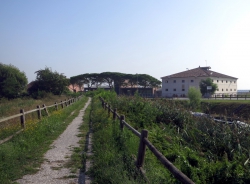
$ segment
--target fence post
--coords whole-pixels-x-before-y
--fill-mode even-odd
[[[140,138],[140,140],[137,159],[136,165],[138,169],[139,168],[143,166],[144,162],[146,148],[146,144],[144,143],[144,139],[148,137],[148,131],[146,130],[142,130]]]
[[[49,114],[47,108],[45,104],[43,104],[44,109],[48,116],[49,116]]]
[[[237,96],[237,101],[238,99],[238,94]]]
[[[230,101],[231,99],[231,94],[230,96]]]
[[[63,100],[62,102],[61,100],[61,104],[62,110],[64,107]]]
[[[245,99],[246,101],[246,96],[248,95],[245,95]]]
[[[67,99],[65,99],[65,106],[67,107],[68,106],[67,101]]]
[[[56,101],[55,103],[55,108],[57,112],[58,110],[58,105]]]
[[[123,121],[122,123],[123,119],[125,122],[125,117],[126,116],[122,115],[120,117],[120,129],[123,130],[124,126]]]
[[[106,104],[108,104],[104,102],[104,110],[106,110]]]
[[[102,101],[102,106],[104,109],[104,101]]]
[[[110,118],[110,114],[111,108],[110,110],[111,106],[109,104],[108,106],[108,115]]]
[[[21,116],[20,117],[21,126],[24,130],[25,128],[25,116],[24,109],[20,109],[20,113],[24,114]]]
[[[37,106],[38,111],[37,109],[38,118],[40,121],[41,117],[41,112],[40,105]]]
[[[113,120],[116,120],[116,115],[117,109],[115,107],[113,114]]]

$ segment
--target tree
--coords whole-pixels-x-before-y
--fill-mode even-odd
[[[11,98],[15,98],[21,95],[22,92],[24,92],[28,82],[27,78],[24,72],[22,72],[16,67],[10,64],[11,65],[8,65],[0,63],[0,97],[5,97],[9,99]]]
[[[207,86],[211,86],[213,88],[210,90],[209,91],[210,94],[214,94],[215,92],[218,88],[217,84],[214,84],[211,78],[207,78],[206,80],[202,79],[199,84],[200,88],[200,90],[203,96],[208,92],[207,87]]]
[[[190,105],[192,109],[196,109],[199,108],[202,95],[200,91],[201,90],[199,90],[194,87],[190,87],[188,93],[188,97],[190,101]]]
[[[40,91],[50,92],[54,94],[55,95],[61,95],[63,91],[67,90],[67,86],[69,85],[70,81],[62,74],[57,73],[59,72],[54,72],[49,68],[47,67],[43,70],[39,70],[35,72],[37,75],[36,79],[33,84],[28,90],[30,93],[34,93]]]

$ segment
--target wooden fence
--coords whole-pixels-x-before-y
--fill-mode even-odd
[[[43,109],[48,116],[49,116],[48,108],[50,108],[54,107],[56,111],[57,109],[58,111],[58,106],[61,106],[62,109],[74,103],[79,100],[82,96],[80,96],[76,98],[65,99],[65,101],[61,101],[60,103],[55,102],[53,105],[47,106],[44,103],[41,108],[39,104],[36,109],[30,110],[26,112],[24,109],[20,109],[20,113],[18,114],[0,119],[0,123],[6,121],[19,117],[20,117],[20,123],[22,130],[25,129],[25,115],[28,114],[35,112],[37,112],[37,116],[39,120],[40,119],[42,118],[42,111]],[[1,144],[7,141],[13,137],[13,135],[3,140],[0,140],[0,144]],[[16,134],[21,132],[22,131],[18,131]]]
[[[244,99],[247,100],[247,98],[250,98],[250,96],[248,95],[214,95],[209,98],[220,99],[231,99],[229,100],[234,99],[238,99],[236,100],[240,99]]]
[[[140,141],[138,149],[138,153],[136,163],[136,167],[141,170],[143,166],[144,162],[146,147],[146,145],[149,149],[165,167],[173,174],[175,178],[176,178],[180,181],[185,184],[194,184],[194,182],[183,173],[170,162],[162,153],[157,150],[154,146],[148,139],[148,131],[146,130],[142,130],[141,133],[139,132],[131,126],[125,121],[125,117],[124,115],[120,115],[117,113],[117,109],[112,110],[110,105],[106,103],[102,97],[100,97],[100,99],[102,103],[102,107],[106,110],[108,110],[108,113],[109,117],[112,111],[113,115],[113,120],[119,119],[120,121],[120,129],[123,130],[125,125],[129,130],[130,130],[138,137],[140,138]]]

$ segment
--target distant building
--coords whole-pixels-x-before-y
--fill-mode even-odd
[[[187,96],[189,87],[195,87],[199,90],[199,84],[202,79],[205,79],[210,78],[214,81],[212,82],[218,85],[218,89],[215,93],[215,95],[237,95],[237,78],[226,75],[214,71],[210,71],[211,67],[199,67],[192,69],[188,70],[178,73],[170,75],[163,77],[161,77],[162,81],[162,97],[185,97]]]

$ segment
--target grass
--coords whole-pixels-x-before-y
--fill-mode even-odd
[[[62,96],[48,95],[48,97],[43,99],[37,100],[31,99],[33,98],[16,99],[10,100],[4,99],[0,99],[1,103],[0,104],[0,116],[1,118],[11,116],[20,113],[20,109],[24,109],[25,111],[26,112],[33,109],[36,109],[39,104],[41,108],[43,104],[46,104],[46,106],[53,105],[56,101],[58,102],[63,101],[66,99],[68,99],[67,96]],[[10,120],[3,122],[0,123],[0,140],[5,138],[13,134],[19,130],[21,129],[20,121],[20,117],[16,118],[14,118]],[[37,112],[33,112],[25,115],[26,123],[26,124],[38,122]],[[55,111],[55,107],[50,107],[52,108],[47,108],[49,113],[49,114]],[[42,110],[42,117],[47,116],[45,110]],[[59,104],[58,108],[60,109],[62,108]]]
[[[116,97],[105,92],[101,94],[105,99],[113,108],[117,108],[119,114],[124,114],[128,123],[140,131],[143,129],[149,130],[149,139],[158,150],[178,168],[196,183],[250,183],[249,159],[250,141],[250,128],[238,126],[235,124],[230,125],[217,123],[209,119],[192,117],[188,110],[182,104],[175,101],[161,100],[157,100],[153,101],[136,97],[124,97],[122,96]],[[110,119],[101,107],[101,103],[96,101],[93,106],[93,114],[92,118],[93,122],[94,138],[94,164],[91,170],[92,177],[94,177],[94,183],[145,183],[143,179],[139,178],[134,165],[134,158],[136,158],[138,146],[138,138],[133,135],[126,128],[122,133],[119,129],[119,122],[115,122]],[[167,169],[163,168],[150,152],[146,150],[146,158],[144,168],[146,172],[147,179],[152,183],[179,183],[169,172]]]
[[[79,111],[87,101],[87,97],[83,97],[81,100],[66,108],[60,110],[53,113],[48,117],[43,118],[39,123],[32,122],[32,123],[26,125],[26,129],[21,133],[15,136],[9,141],[1,145],[0,146],[0,181],[7,184],[27,174],[31,174],[37,171],[37,169],[43,161],[43,154],[50,148],[50,144],[63,132],[68,125],[77,115]],[[72,111],[78,112],[70,115]]]

